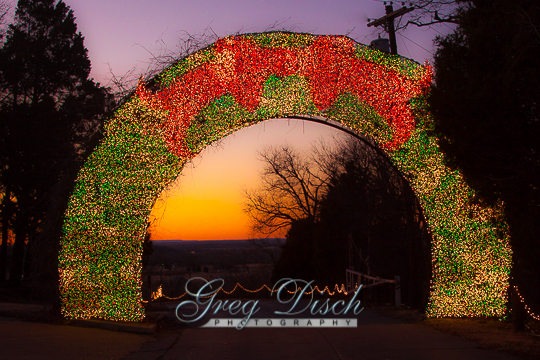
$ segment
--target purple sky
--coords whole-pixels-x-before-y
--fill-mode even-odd
[[[277,28],[317,34],[347,34],[360,43],[368,44],[381,33],[385,37],[381,29],[366,27],[367,19],[381,17],[386,13],[382,2],[371,0],[342,0],[338,1],[302,0],[223,0],[219,1],[203,0],[194,1],[168,0],[64,0],[74,11],[78,28],[85,37],[85,42],[93,68],[91,76],[104,85],[110,85],[111,71],[118,78],[133,69],[130,79],[134,80],[155,66],[151,59],[156,56],[178,53],[179,39],[185,38],[188,33],[195,36],[207,33],[222,37],[236,33],[261,32],[278,23]],[[302,150],[308,150],[313,142],[322,139],[331,142],[333,136],[340,136],[340,132],[327,126],[301,121],[276,121],[265,122],[239,131],[223,140],[218,146],[211,146],[193,160],[169,190],[163,193],[152,214],[154,239],[193,239],[248,238],[249,224],[242,210],[241,188],[255,187],[263,164],[257,158],[257,152],[265,146],[288,143]],[[422,63],[432,59],[433,39],[438,33],[447,33],[450,29],[444,26],[434,29],[411,28],[397,37],[399,53]],[[397,2],[395,9],[402,5]]]
[[[278,23],[278,29],[284,28],[295,31],[319,34],[348,34],[360,43],[369,44],[383,29],[367,28],[367,18],[377,18],[384,15],[384,7],[382,1],[368,0],[336,0],[332,1],[310,0],[222,0],[218,1],[206,0],[191,1],[183,0],[64,0],[74,11],[79,30],[83,33],[93,68],[92,77],[103,84],[107,84],[111,76],[109,67],[117,78],[135,67],[134,76],[143,73],[152,65],[151,60],[154,55],[169,54],[178,51],[177,45],[180,38],[185,38],[186,34],[199,35],[212,32],[220,37],[241,32],[260,32]],[[432,54],[410,41],[410,40],[433,52],[432,40],[439,32],[444,33],[449,31],[448,27],[439,25],[436,30],[411,28],[402,34],[409,39],[397,35],[399,53],[422,63],[426,60],[431,60]],[[402,2],[396,2],[394,8],[400,7]]]

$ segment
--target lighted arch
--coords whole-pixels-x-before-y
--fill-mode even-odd
[[[59,261],[62,313],[69,318],[96,318],[137,321],[143,318],[141,267],[142,243],[151,209],[163,189],[179,175],[185,163],[213,142],[241,128],[269,119],[296,115],[319,116],[335,120],[370,139],[384,151],[409,182],[421,205],[433,236],[432,252],[433,276],[428,313],[432,316],[499,316],[504,313],[511,261],[509,240],[500,210],[469,204],[474,192],[465,184],[461,175],[445,166],[425,103],[432,75],[430,68],[401,57],[386,54],[357,43],[346,37],[273,32],[224,38],[169,67],[147,84],[140,84],[135,94],[128,99],[105,124],[104,137],[80,171],[65,216]]]

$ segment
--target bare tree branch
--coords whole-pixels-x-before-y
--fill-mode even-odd
[[[262,185],[257,189],[247,190],[243,193],[246,199],[244,211],[251,217],[253,231],[258,234],[271,235],[288,228],[292,222],[305,218],[316,219],[319,215],[320,201],[325,192],[329,179],[329,172],[317,165],[324,162],[320,159],[315,159],[317,154],[307,157],[287,145],[279,148],[267,148],[259,153],[261,160],[265,162],[266,166],[261,174]]]
[[[406,29],[410,24],[418,27],[424,27],[432,25],[445,23],[458,24],[460,14],[462,10],[472,6],[472,2],[468,0],[412,0],[405,3],[415,9],[411,12],[407,13],[396,25],[396,31]]]
[[[7,28],[7,22],[11,10],[11,6],[6,0],[0,2],[0,41],[3,41],[4,35],[6,34]]]
[[[251,219],[252,230],[254,234],[270,236],[286,229],[294,222],[304,219],[310,219],[315,222],[319,220],[321,203],[326,195],[332,180],[347,171],[346,166],[352,159],[363,163],[363,167],[372,171],[374,176],[370,180],[390,177],[387,173],[382,174],[380,168],[386,168],[375,158],[375,154],[366,151],[365,146],[360,145],[356,139],[344,142],[334,139],[334,144],[330,146],[321,140],[313,146],[309,156],[299,152],[287,145],[276,148],[271,147],[263,149],[259,154],[260,158],[266,165],[261,174],[261,184],[259,188],[244,191],[245,202],[244,209]],[[394,182],[398,179],[389,179]]]

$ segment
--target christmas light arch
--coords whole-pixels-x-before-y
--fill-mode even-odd
[[[141,83],[135,92],[105,124],[103,138],[80,171],[65,214],[59,259],[60,288],[63,314],[68,318],[97,318],[113,320],[138,321],[143,318],[141,267],[142,245],[152,207],[163,189],[177,177],[186,163],[210,144],[237,130],[268,119],[299,115],[332,119],[361,134],[382,149],[409,182],[422,207],[432,235],[432,282],[428,312],[429,316],[500,316],[504,314],[511,261],[511,250],[501,208],[490,208],[471,203],[474,192],[465,183],[459,172],[446,166],[433,132],[431,119],[426,107],[426,98],[432,77],[431,68],[401,57],[387,54],[358,43],[347,37],[273,32],[223,38],[212,45],[182,59],[162,72],[147,84]]]

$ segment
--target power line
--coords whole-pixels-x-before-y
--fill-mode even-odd
[[[442,36],[444,36],[444,34],[443,34],[435,28],[434,27],[430,25],[429,28],[435,31],[441,35]]]
[[[401,35],[399,32],[399,34],[401,37],[402,42],[404,45],[409,56],[409,58],[412,58],[410,51],[409,51],[407,46],[404,40],[403,39],[402,33]]]
[[[400,34],[401,36],[410,41],[414,44],[418,46],[428,52],[432,54],[433,55],[434,55],[436,54],[432,51],[431,51],[420,45],[414,41],[405,36],[406,35]]]
[[[444,22],[441,23],[453,31],[455,31],[455,29],[451,27],[447,24]]]

